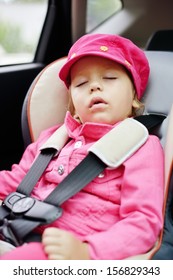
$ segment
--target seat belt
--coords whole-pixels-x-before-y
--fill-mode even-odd
[[[62,210],[59,206],[65,201],[78,192],[87,184],[104,170],[106,166],[109,166],[115,168],[122,164],[122,162],[132,155],[147,139],[142,126],[140,127],[137,140],[133,137],[139,127],[139,123],[135,120],[131,119],[127,119],[121,123],[107,134],[98,141],[90,148],[88,155],[54,190],[43,202],[39,201],[34,198],[28,196],[34,187],[33,183],[36,183],[45,169],[51,159],[58,150],[54,148],[44,148],[23,180],[16,191],[7,196],[0,208],[0,218],[1,222],[0,231],[1,239],[5,240],[16,246],[21,245],[25,236],[41,224],[51,223],[62,215]],[[128,143],[129,141],[131,146],[129,152],[129,142],[124,151],[124,146],[120,148],[116,159],[112,159],[112,150],[109,145],[106,145],[107,149],[102,154],[102,148],[105,149],[105,143],[107,144],[107,138],[111,133],[111,131],[115,146],[120,145],[122,141],[119,140],[125,139],[124,145],[126,142],[127,136],[129,136]],[[152,123],[153,128],[164,120],[165,116],[159,117]],[[120,139],[117,132],[114,137],[114,129],[120,131]],[[129,129],[128,134],[121,136],[122,132]],[[134,123],[138,123],[138,125],[134,127]],[[42,160],[43,157],[47,159]],[[36,168],[36,172],[33,170]]]
[[[140,143],[142,135],[136,140],[138,146],[134,145],[134,139],[128,139],[131,143],[132,146],[126,145],[126,149],[128,146],[128,151],[126,151],[123,142],[123,152],[121,149],[117,155],[116,153],[117,159],[112,158],[113,153],[110,144],[106,145],[107,149],[105,150],[105,144],[112,142],[115,147],[118,143],[120,147],[120,139],[122,136],[122,131],[125,132],[124,131],[130,123],[123,122],[122,130],[121,132],[118,126],[119,139],[115,139],[113,130],[104,136],[91,147],[88,154],[80,164],[74,169],[72,171],[50,194],[44,201],[53,205],[60,205],[82,189],[85,186],[90,182],[97,176],[108,166],[112,168],[116,168],[119,166],[129,157],[146,141],[146,138],[141,141],[145,141]],[[150,132],[160,124],[161,124],[166,117],[163,115],[158,115],[153,114],[149,115],[145,115],[134,118],[136,120],[144,125]],[[103,156],[99,153],[104,150]],[[113,136],[111,139],[111,132],[112,132]],[[133,133],[133,131],[130,132]]]
[[[39,155],[24,178],[19,185],[17,189],[18,192],[26,195],[30,195],[31,191],[38,181],[51,160],[60,150],[62,148],[62,144],[60,145],[57,144],[56,148],[54,147],[49,147],[50,143],[50,139],[48,145],[44,144]],[[76,175],[74,176],[78,175],[82,178],[85,178],[87,184],[88,178],[87,180],[86,176],[90,178],[91,175],[93,180],[94,178],[94,170],[95,166],[99,167],[101,165],[99,164],[104,165],[105,164],[100,163],[99,159],[90,153],[85,161],[84,166],[85,167],[78,167],[80,168]],[[162,123],[166,116],[162,115],[151,114],[149,115],[142,115],[135,118],[135,120],[139,121],[141,123],[148,129],[149,133],[151,133],[155,127]],[[74,179],[71,174],[69,180],[68,178],[68,182],[70,182],[70,180],[75,180],[75,176]],[[57,135],[52,137],[61,137],[65,135],[55,134]],[[91,165],[93,169],[93,170],[91,174],[90,173]],[[66,137],[63,142],[63,140],[62,139],[62,143],[67,141]],[[89,166],[89,168],[88,172],[85,171],[88,166]],[[96,173],[95,177],[99,174],[96,169]],[[102,173],[102,167],[98,172]],[[51,198],[49,198],[49,203],[51,203]],[[86,174],[80,173],[84,171]],[[63,185],[65,184],[67,183],[63,183]],[[52,144],[52,139],[51,142]],[[92,163],[95,162],[94,164]]]
[[[148,130],[150,134],[152,134],[154,129],[156,129],[157,126],[161,124],[166,117],[165,115],[153,114],[147,114],[149,115],[145,114],[147,115],[142,115],[135,117],[135,119],[144,125]]]
[[[41,152],[22,181],[18,186],[17,191],[26,195],[30,195],[31,191],[38,181],[51,160],[57,153],[62,148],[63,144],[62,143],[67,141],[67,139],[62,140],[61,145],[57,143],[56,149],[53,144],[51,148],[49,143],[55,143],[51,141],[53,137],[60,137],[60,134],[55,134],[51,139],[48,144],[44,144],[41,149]],[[106,166],[100,159],[93,154],[89,153],[85,160],[84,158],[84,163],[80,165],[73,176],[74,170],[71,176],[69,173],[69,178],[64,180],[62,187],[59,186],[59,190],[63,190],[60,192],[63,192],[64,185],[69,183],[75,180],[75,184],[77,184],[75,177],[79,178],[80,175],[80,181],[85,179],[85,185],[89,183],[90,179],[93,180],[97,175],[101,173]],[[161,124],[165,118],[165,115],[152,114],[148,115],[143,115],[133,118],[143,124],[147,128],[150,134],[159,124]],[[53,194],[49,196],[49,200],[47,197],[47,202],[54,204],[57,202],[52,203],[51,201],[54,196],[54,192]],[[57,203],[59,204],[61,200]],[[93,170],[96,168],[96,171]],[[61,135],[61,137],[65,135]],[[63,199],[64,201],[67,199]],[[59,200],[58,198],[55,199]]]
[[[55,148],[49,148],[42,150],[42,151],[34,162],[26,175],[19,185],[17,189],[18,192],[29,196],[33,188],[36,184],[42,175],[44,171],[48,165],[52,158],[53,158],[57,151]]]

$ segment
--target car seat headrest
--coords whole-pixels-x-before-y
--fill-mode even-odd
[[[148,50],[163,51],[173,51],[173,29],[168,29],[164,30],[159,30],[153,33],[149,39],[146,45],[146,49]]]
[[[41,72],[35,79],[29,89],[25,99],[22,111],[22,129],[25,146],[26,146],[31,142],[35,141],[38,137],[41,131],[59,123],[63,123],[65,114],[67,110],[68,98],[67,89],[64,84],[60,79],[58,75],[60,69],[65,62],[67,57],[65,57],[55,61],[44,68]]]
[[[145,104],[145,114],[159,114],[163,115],[168,116],[172,106],[173,102],[173,69],[172,65],[173,57],[173,52],[159,51],[144,51],[149,61],[150,67],[150,75],[148,85],[146,89],[145,93],[141,101]],[[169,117],[164,120],[162,124],[153,131],[153,134],[157,135],[160,139],[162,146],[165,147],[166,134],[169,118]]]
[[[145,53],[149,61],[150,67],[150,75],[148,85],[144,95],[141,101],[144,102],[147,114],[148,113],[156,113],[168,115],[169,112],[171,108],[173,101],[173,68],[172,64],[173,58],[173,52],[156,51],[146,51]]]

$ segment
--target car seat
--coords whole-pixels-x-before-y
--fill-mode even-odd
[[[150,64],[151,72],[149,82],[143,100],[142,100],[145,104],[145,110],[144,114],[154,114],[165,115],[166,117],[162,124],[157,127],[153,132],[155,134],[159,137],[165,152],[165,200],[163,212],[165,216],[166,223],[170,225],[172,222],[172,208],[173,190],[169,188],[171,176],[173,157],[173,111],[172,107],[173,99],[173,69],[172,65],[173,57],[173,53],[169,52],[159,52],[147,51],[145,52]],[[58,73],[63,64],[66,60],[66,56],[53,62],[44,69],[41,72],[35,79],[29,89],[25,99],[22,111],[22,130],[25,146],[37,139],[41,131],[58,123],[63,123],[64,118],[68,103],[68,98],[67,89],[59,78]],[[143,255],[133,257],[128,259],[149,259],[154,258],[162,244],[163,236],[163,231],[162,231],[155,246],[148,252]]]
[[[37,139],[41,131],[58,123],[62,123],[64,119],[65,114],[67,110],[68,101],[68,97],[67,90],[65,86],[58,76],[58,72],[66,60],[66,56],[53,62],[43,69],[37,76],[31,85],[25,98],[22,110],[21,127],[22,125],[22,133],[25,147],[29,144]]]
[[[148,41],[146,45],[146,50],[164,51],[173,51],[173,30],[169,29],[171,30],[159,30],[152,34]]]

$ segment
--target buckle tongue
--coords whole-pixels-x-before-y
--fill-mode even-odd
[[[35,200],[33,198],[29,197],[25,197],[23,198],[22,198],[18,200],[14,203],[12,208],[12,212],[16,214],[21,214],[26,212],[33,207],[33,206],[35,202]]]
[[[13,192],[11,193],[7,196],[3,202],[3,206],[4,204],[8,209],[12,210],[14,204],[22,198],[26,197],[26,196],[20,193],[16,192]]]
[[[14,193],[10,193],[5,199],[4,202],[3,202],[5,206],[9,208],[14,214],[22,214],[26,212],[32,208],[35,203],[35,199],[31,197],[28,197],[22,194],[17,192],[12,192]]]

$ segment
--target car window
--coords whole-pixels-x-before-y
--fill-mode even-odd
[[[0,65],[5,65],[23,63],[32,62],[34,57],[40,35],[45,18],[47,10],[48,0],[0,0]]]
[[[86,32],[90,32],[111,16],[122,9],[123,5],[121,0],[111,0],[107,1],[103,0],[87,0],[87,15]]]

